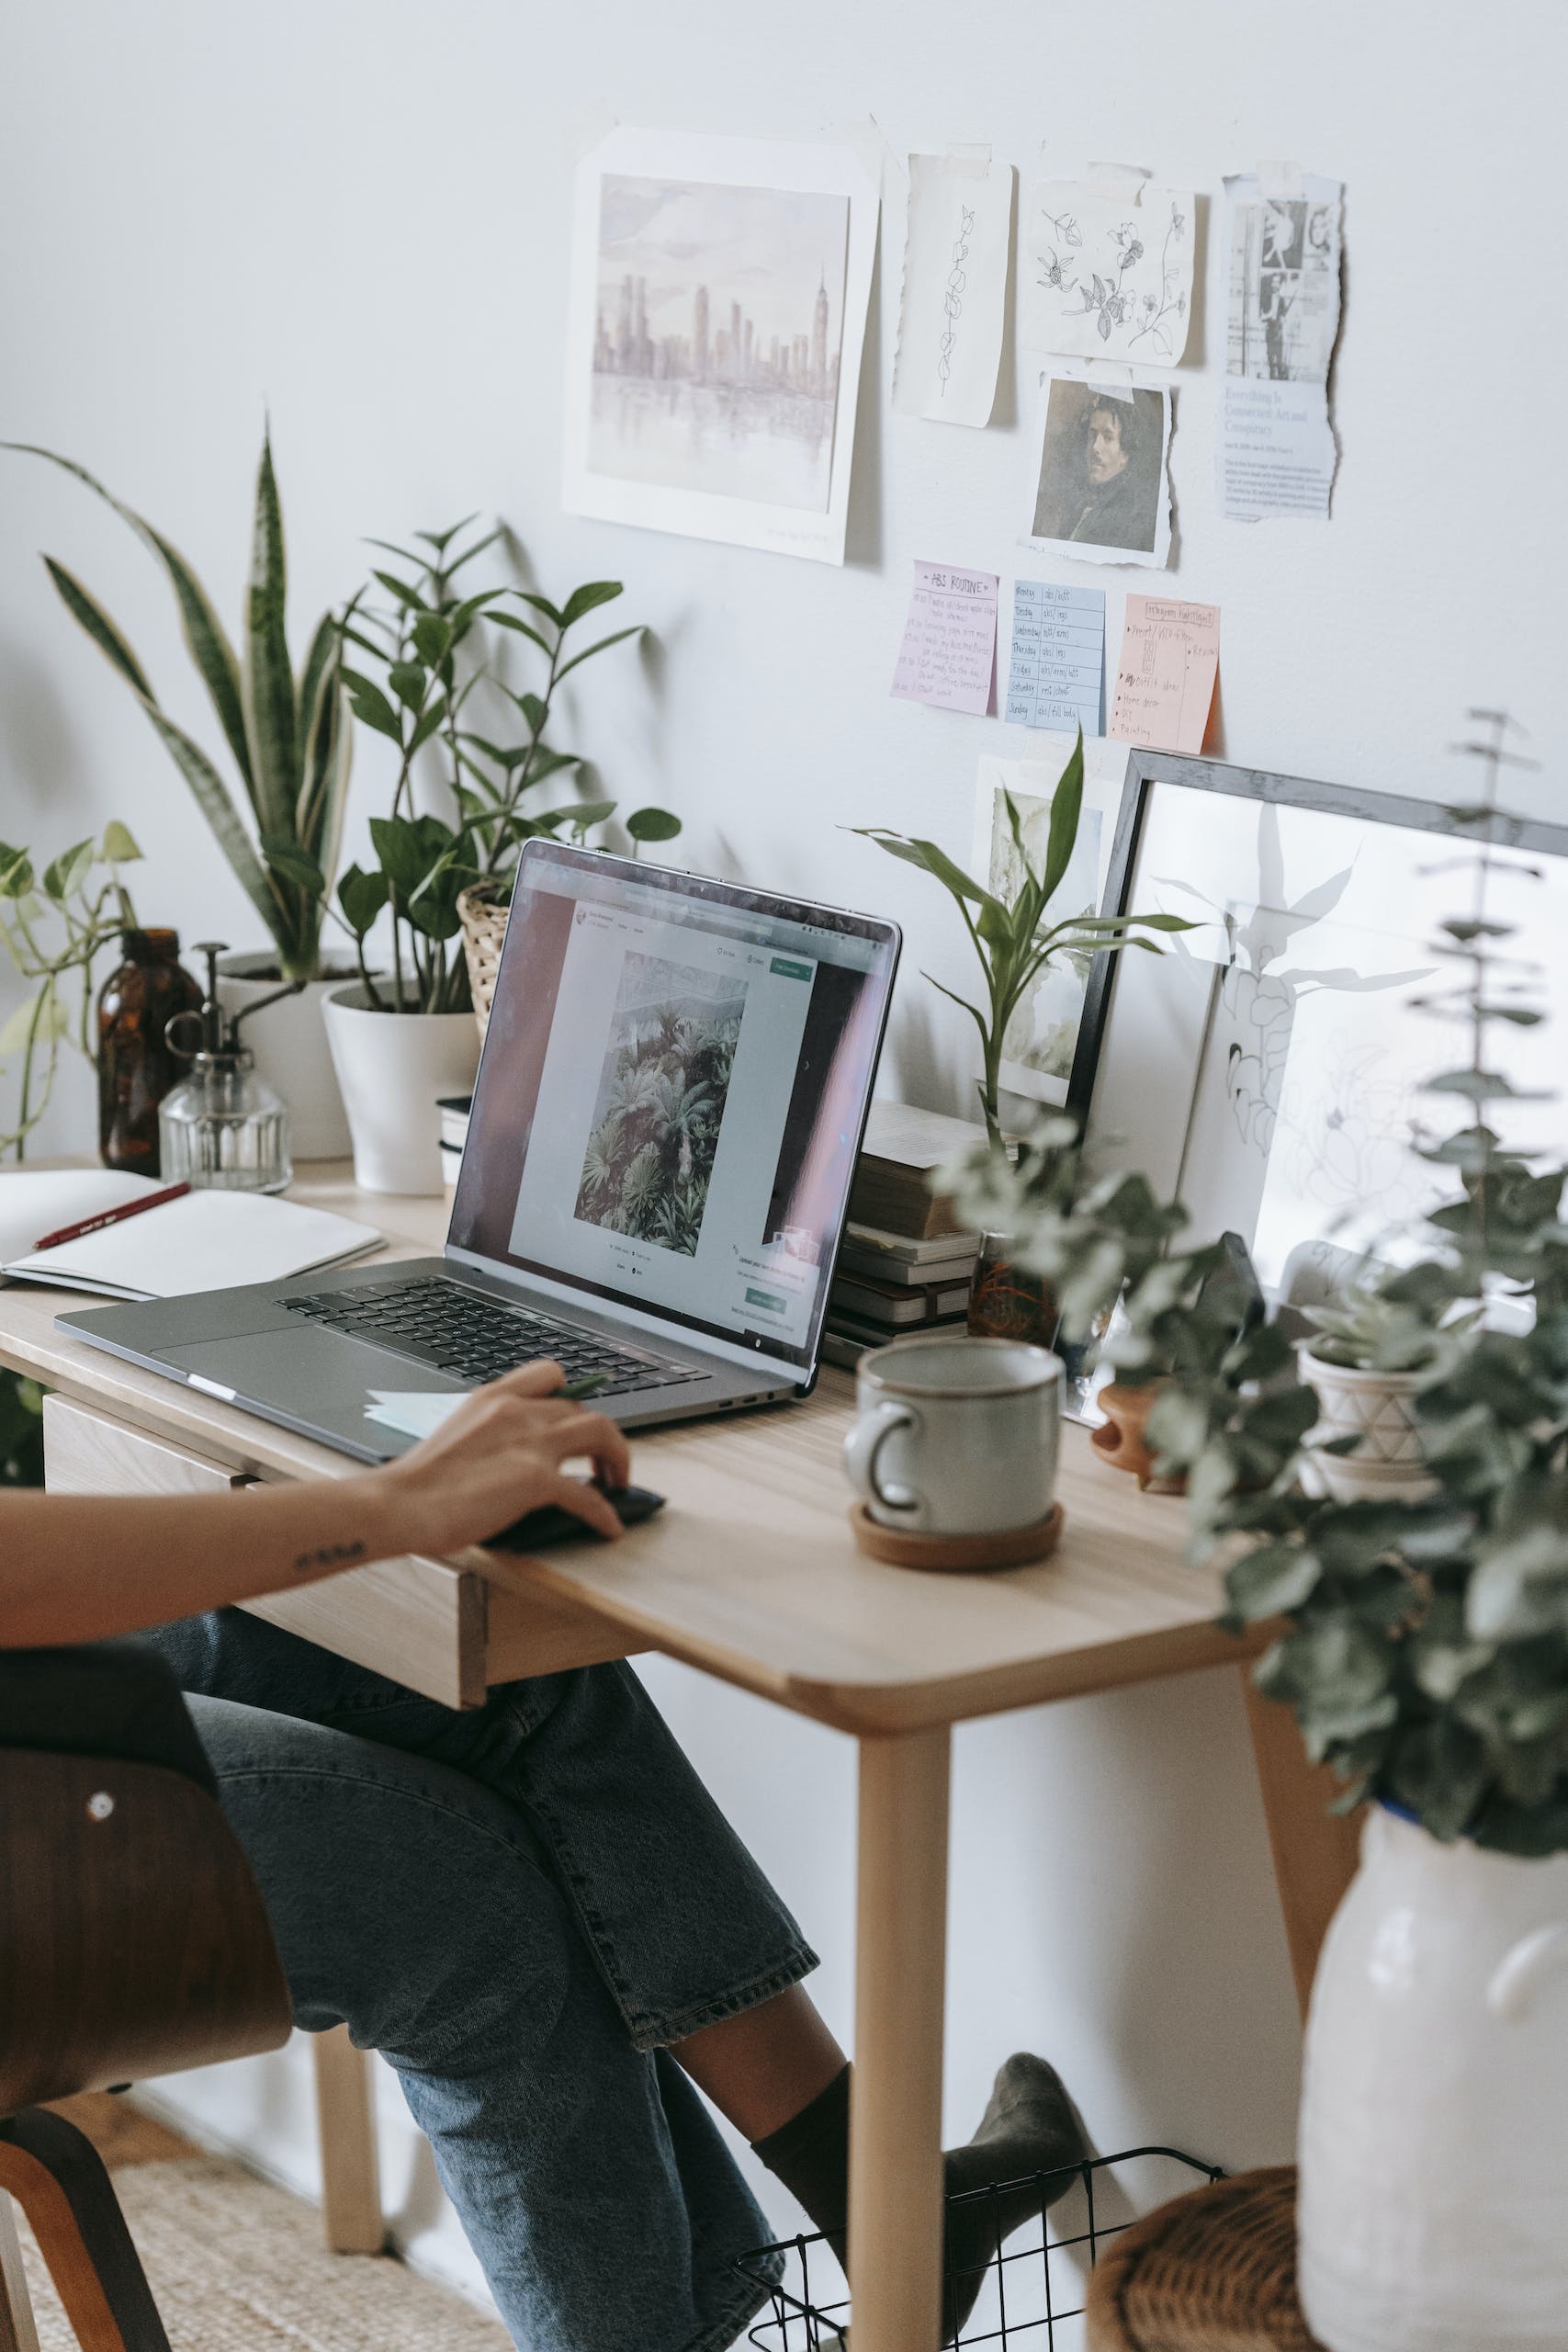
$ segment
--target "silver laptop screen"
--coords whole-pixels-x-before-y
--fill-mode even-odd
[[[543,842],[529,844],[521,865],[448,1238],[453,1247],[807,1367],[812,1360],[872,1084],[897,952],[894,926]]]

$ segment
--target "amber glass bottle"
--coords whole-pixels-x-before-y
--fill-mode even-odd
[[[165,1044],[164,1025],[175,1013],[200,1010],[203,991],[178,962],[179,934],[169,929],[127,930],[120,935],[124,960],[105,983],[97,1001],[100,1154],[106,1167],[153,1177],[161,1172],[158,1104],[186,1070]]]

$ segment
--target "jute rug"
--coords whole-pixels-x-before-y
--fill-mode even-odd
[[[392,2259],[338,2256],[323,2248],[318,2212],[231,2163],[202,2157],[134,2165],[115,2172],[115,2186],[175,2352],[510,2352],[510,2340],[497,2322]],[[42,2352],[78,2352],[30,2233],[17,2216]]]

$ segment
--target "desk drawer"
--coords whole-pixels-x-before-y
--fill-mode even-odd
[[[343,1572],[326,1580],[243,1605],[255,1615],[451,1707],[480,1703],[486,1686],[487,1615],[485,1585],[481,1577],[420,1555],[408,1555]],[[124,1495],[207,1493],[251,1485],[223,1465],[62,1397],[48,1395],[44,1404],[46,1483],[60,1492]]]

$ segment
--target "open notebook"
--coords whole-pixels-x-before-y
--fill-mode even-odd
[[[377,1229],[330,1212],[265,1195],[200,1190],[41,1254],[33,1247],[45,1232],[60,1229],[161,1189],[148,1179],[104,1170],[70,1170],[0,1173],[0,1275],[130,1300],[165,1299],[231,1286],[280,1280],[360,1257],[382,1244]]]

